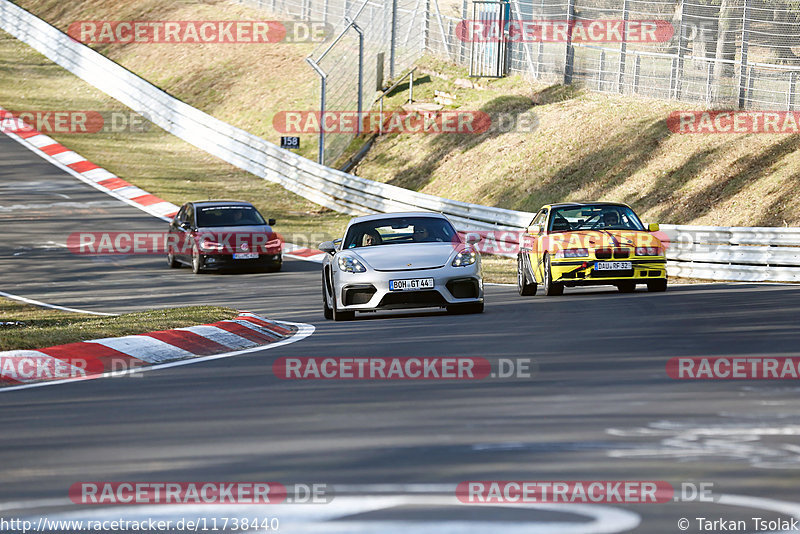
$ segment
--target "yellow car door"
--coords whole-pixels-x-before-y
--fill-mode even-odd
[[[542,268],[543,262],[543,254],[546,248],[545,235],[545,226],[548,210],[542,209],[536,216],[527,230],[530,249],[528,256],[532,272],[537,283],[541,283],[543,279],[543,272]]]

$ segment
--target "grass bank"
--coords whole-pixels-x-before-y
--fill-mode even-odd
[[[209,306],[196,306],[146,311],[114,316],[99,316],[61,311],[32,305],[9,299],[0,297],[0,350],[33,349],[93,339],[139,334],[154,331],[211,323],[235,317],[239,312],[229,308]]]

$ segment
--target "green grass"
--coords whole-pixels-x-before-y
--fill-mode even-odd
[[[517,268],[516,263],[516,259],[512,258],[507,258],[502,256],[486,255],[482,255],[481,260],[484,281],[492,283],[511,283],[516,284]]]
[[[174,308],[131,313],[117,316],[99,316],[68,312],[35,306],[0,297],[0,323],[23,323],[19,325],[0,325],[0,350],[33,349],[93,339],[139,334],[154,331],[211,323],[235,317],[239,312],[229,308],[209,306],[198,306]]]

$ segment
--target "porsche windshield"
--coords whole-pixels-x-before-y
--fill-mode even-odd
[[[643,231],[644,227],[632,209],[626,206],[616,205],[586,205],[582,206],[570,206],[552,209],[549,231],[554,232],[580,230],[634,230]]]
[[[344,240],[344,249],[391,244],[437,242],[458,242],[459,238],[454,228],[446,219],[435,217],[405,217],[401,218],[389,218],[370,220],[351,225]]]

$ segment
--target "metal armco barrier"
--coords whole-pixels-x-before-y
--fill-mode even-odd
[[[534,214],[450,200],[364,179],[315,163],[215,118],[173,97],[129,71],[7,0],[0,0],[0,28],[32,47],[67,70],[139,113],[167,131],[203,150],[239,168],[283,187],[311,201],[334,210],[353,215],[411,210],[434,211],[446,214],[461,231],[491,232],[505,243],[497,249],[504,255],[514,255],[517,235],[532,221]],[[732,228],[664,225],[661,230],[671,238],[667,251],[670,275],[719,280],[764,281],[800,281],[800,228]]]
[[[670,238],[667,248],[668,270],[669,276],[676,276],[717,280],[750,281],[800,282],[800,228],[770,228],[689,226],[662,225],[661,230]]]

